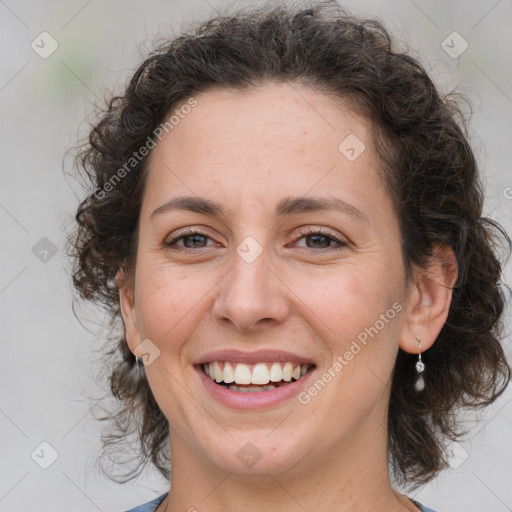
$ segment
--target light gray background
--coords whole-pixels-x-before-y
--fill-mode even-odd
[[[63,173],[63,155],[88,129],[83,122],[108,89],[120,92],[125,81],[141,62],[145,45],[157,35],[165,36],[179,29],[179,23],[211,17],[222,2],[212,0],[170,1],[28,1],[0,0],[0,103],[1,107],[0,216],[2,238],[0,300],[2,333],[0,421],[0,511],[122,511],[166,492],[166,484],[153,471],[123,487],[107,481],[95,467],[101,425],[92,418],[99,410],[96,400],[102,396],[97,360],[101,346],[101,312],[85,304],[78,308],[82,326],[73,315],[69,265],[63,250],[65,236],[82,193],[78,182]],[[470,97],[473,105],[472,137],[487,187],[485,213],[500,221],[510,233],[512,221],[511,129],[512,123],[512,0],[450,0],[346,1],[353,13],[381,16],[386,26],[410,44],[445,93],[455,87]],[[441,512],[501,512],[512,510],[512,394],[511,389],[479,418],[473,436],[456,448],[450,469],[415,495],[417,499]],[[42,59],[30,46],[43,30],[49,32],[60,46],[48,59]],[[470,46],[459,58],[453,59],[443,50],[441,42],[456,30]],[[44,253],[32,249],[45,236],[56,246],[57,253],[44,264]],[[49,469],[42,469],[31,457],[48,460],[50,451],[39,443],[47,441],[59,455]],[[505,273],[510,284],[510,264]],[[510,338],[505,342],[510,355]]]

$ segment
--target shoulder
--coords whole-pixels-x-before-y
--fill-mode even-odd
[[[420,503],[413,500],[411,500],[416,506],[420,508],[421,512],[436,512],[436,511],[423,505]]]
[[[164,494],[151,501],[141,505],[124,512],[155,512],[157,507],[161,504],[166,497],[168,493],[164,493]],[[418,506],[422,512],[436,512],[436,511],[423,505],[420,503],[412,500],[414,504]]]
[[[124,512],[155,512],[158,506],[163,502],[166,497],[168,493],[166,493],[162,495],[151,501],[141,505]]]

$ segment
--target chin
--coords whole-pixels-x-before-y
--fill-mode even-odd
[[[304,443],[298,442],[296,436],[282,434],[270,441],[269,431],[258,433],[247,433],[239,435],[235,438],[227,436],[229,445],[224,446],[220,445],[215,453],[210,450],[209,457],[210,461],[221,470],[242,477],[247,476],[268,478],[268,474],[280,474],[291,470],[299,464],[304,456]],[[286,444],[287,440],[294,443]]]

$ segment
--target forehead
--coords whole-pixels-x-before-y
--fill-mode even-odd
[[[360,195],[369,195],[368,181],[376,180],[377,161],[371,149],[370,128],[364,119],[347,106],[327,95],[299,84],[269,84],[241,91],[217,88],[208,90],[194,96],[197,105],[187,111],[151,152],[148,166],[149,174],[145,202],[152,206],[174,196],[185,195],[216,196],[222,200],[231,202],[252,199],[258,202],[284,194],[299,196],[306,194],[314,188],[316,193],[342,187],[348,191],[358,182]],[[180,110],[178,104],[170,114]],[[372,186],[381,187],[378,182]]]
[[[226,143],[247,137],[259,137],[253,142],[270,146],[285,142],[294,146],[319,145],[320,141],[326,145],[331,144],[335,150],[344,132],[357,133],[363,138],[367,138],[367,122],[351,108],[347,101],[312,89],[302,84],[282,83],[270,83],[265,85],[239,90],[214,87],[194,96],[197,105],[171,130],[176,143],[187,142],[187,136],[193,135],[197,142],[204,146],[213,145],[221,139]],[[251,146],[250,138],[245,146]]]

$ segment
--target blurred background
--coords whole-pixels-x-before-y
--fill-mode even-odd
[[[120,92],[155,39],[179,34],[181,24],[205,19],[231,4],[243,6],[262,2],[222,2],[218,0],[128,1],[71,0],[67,2],[0,0],[0,104],[1,108],[0,211],[2,242],[0,277],[1,355],[0,362],[0,512],[122,511],[149,500],[168,490],[166,482],[151,470],[123,486],[107,480],[96,465],[102,424],[94,418],[101,412],[99,399],[105,394],[105,384],[98,372],[104,319],[99,309],[87,304],[76,304],[78,319],[73,315],[70,265],[64,251],[65,236],[71,228],[76,207],[85,194],[66,154],[88,131],[87,121],[109,91]],[[355,14],[379,17],[428,69],[443,93],[456,89],[467,96],[472,103],[471,136],[486,186],[485,212],[512,233],[512,174],[510,153],[512,138],[512,0],[362,0],[341,2]],[[430,484],[409,495],[440,512],[501,512],[512,510],[511,466],[512,462],[512,392],[510,388],[500,400],[480,415],[470,437],[449,449],[450,468]],[[506,281],[512,283],[511,264],[507,264]],[[510,330],[510,305],[507,311],[507,335]],[[511,355],[511,341],[509,336],[504,342]]]

